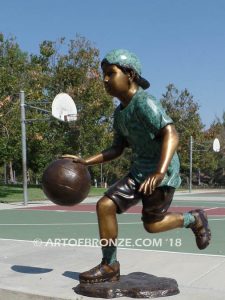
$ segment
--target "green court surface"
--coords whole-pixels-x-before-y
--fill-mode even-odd
[[[59,211],[54,210],[48,211],[43,206],[43,210],[36,210],[16,209],[0,210],[0,239],[21,240],[27,240],[39,247],[62,247],[63,245],[92,247],[101,246],[104,241],[100,242],[98,239],[98,230],[97,217],[95,211]],[[195,244],[195,239],[191,230],[183,228],[157,234],[151,234],[146,232],[143,227],[140,213],[127,213],[122,215],[118,215],[119,231],[119,236],[117,242],[119,248],[123,248],[140,249],[148,251],[163,251],[204,254],[209,255],[225,255],[225,217],[224,213],[216,214],[210,214],[211,211],[218,209],[224,210],[225,198],[225,194],[211,195],[207,195],[203,194],[183,195],[179,195],[175,197],[172,208],[187,207],[203,207],[208,210],[209,222],[212,233],[212,243],[204,250],[200,251]]]
[[[0,203],[0,239],[2,254],[0,258],[1,266],[0,299],[24,300],[29,299],[45,300],[56,299],[60,300],[79,299],[92,299],[74,293],[73,287],[79,285],[79,274],[100,262],[102,255],[100,247],[107,241],[99,241],[98,234],[98,226],[95,205],[98,197],[92,197],[73,207],[60,207],[52,204],[48,201],[30,201],[26,207],[21,203]],[[142,272],[159,277],[176,278],[181,293],[173,297],[179,300],[212,300],[224,300],[225,230],[225,189],[211,192],[201,191],[191,193],[178,191],[175,195],[170,211],[183,212],[202,207],[207,212],[212,233],[212,243],[204,250],[199,250],[196,245],[194,235],[190,229],[182,228],[157,234],[150,234],[144,230],[141,219],[141,205],[134,206],[126,213],[117,216],[119,225],[118,250],[117,258],[121,263],[121,274],[125,276],[135,272]],[[124,296],[120,299],[131,299]],[[169,300],[172,296],[164,298]]]

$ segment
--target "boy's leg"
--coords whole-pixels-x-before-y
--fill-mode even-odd
[[[99,231],[100,239],[113,240],[114,242],[117,237],[118,233],[118,227],[117,220],[116,216],[117,208],[116,204],[109,198],[106,196],[104,196],[98,201],[97,206],[97,213],[98,219]]]
[[[111,281],[118,280],[120,275],[120,267],[119,263],[116,259],[116,249],[117,249],[115,244],[118,233],[118,228],[116,216],[116,213],[121,213],[127,210],[131,206],[136,204],[140,199],[140,195],[136,193],[138,189],[134,180],[127,176],[122,179],[109,188],[109,189],[105,194],[105,196],[100,199],[97,204],[97,212],[100,238],[103,245],[103,241],[107,245],[102,247],[103,257],[102,263],[88,271],[80,274],[80,282],[92,282]]]
[[[174,229],[183,227],[184,220],[183,218],[183,214],[179,213],[166,213],[162,218],[161,220],[155,221],[150,221],[152,220],[147,221],[147,220],[143,223],[144,227],[148,232],[153,233],[157,233],[166,231]]]
[[[162,188],[157,188],[151,196],[143,199],[143,216],[142,218],[144,227],[148,232],[155,233],[161,232],[173,229],[182,227],[191,228],[196,238],[196,242],[199,249],[204,249],[208,246],[211,239],[211,233],[209,227],[206,213],[202,210],[194,210],[184,214],[180,213],[168,213],[167,211],[170,205],[172,200],[173,194],[175,190],[169,187],[164,187]]]
[[[102,247],[103,258],[101,263],[88,271],[81,273],[79,277],[80,282],[84,282],[93,283],[107,281],[115,281],[119,279],[120,273],[120,267],[119,263],[116,259],[116,249],[115,242],[117,237],[118,231],[118,226],[116,217],[117,205],[110,199],[106,195],[98,201],[97,206],[97,212],[99,228],[99,232],[101,244],[105,244]]]
[[[110,265],[116,263],[117,261],[116,253],[117,249],[116,245],[116,241],[118,234],[118,225],[116,215],[117,210],[117,206],[111,199],[106,196],[104,196],[98,201],[97,206],[97,211],[99,230],[99,234],[102,247],[103,261],[108,264]]]

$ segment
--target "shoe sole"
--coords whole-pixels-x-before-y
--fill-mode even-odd
[[[201,245],[198,245],[197,243],[198,248],[201,250],[205,249],[210,243],[211,239],[211,232],[208,225],[208,220],[206,212],[203,210],[195,210],[195,212],[199,214],[200,219],[202,223],[202,227],[204,228],[205,232],[205,236],[206,236],[208,240],[205,244]]]
[[[117,274],[112,277],[110,278],[99,278],[87,280],[84,280],[80,279],[80,283],[89,283],[93,284],[95,283],[110,282],[114,282],[119,281],[120,275],[121,274]]]

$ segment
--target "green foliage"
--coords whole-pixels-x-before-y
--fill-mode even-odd
[[[22,52],[14,39],[4,39],[0,44],[1,63],[0,82],[0,95],[2,134],[0,140],[1,151],[0,158],[0,163],[13,161],[13,166],[17,169],[17,173],[21,174],[21,137],[20,108],[18,96],[21,86],[25,90],[26,114],[26,119],[35,121],[28,122],[26,127],[27,133],[27,158],[29,171],[32,181],[40,180],[43,170],[50,161],[62,154],[69,153],[87,156],[92,155],[102,150],[110,144],[112,113],[114,109],[111,97],[106,94],[102,82],[100,68],[99,51],[90,44],[85,38],[77,36],[76,40],[72,40],[67,44],[64,37],[56,42],[48,41],[41,42],[39,55],[28,55]],[[74,127],[70,128],[67,124],[52,120],[46,122],[46,115],[39,111],[30,107],[31,105],[51,111],[51,102],[58,92],[67,92],[74,99],[78,109],[78,119]],[[98,171],[92,170],[93,176],[100,176]]]
[[[16,164],[21,158],[21,142],[19,138],[20,136],[20,119],[19,110],[18,93],[19,89],[24,87],[25,84],[26,72],[28,64],[28,55],[20,50],[19,46],[16,42],[14,38],[5,39],[1,33],[0,42],[0,129],[1,133],[0,138],[0,145],[1,149],[0,158],[0,163],[6,162],[9,163],[13,161]]]
[[[208,135],[204,130],[204,126],[202,123],[199,113],[199,106],[187,89],[183,91],[179,92],[173,84],[169,84],[167,89],[161,100],[162,104],[175,123],[176,128],[179,134],[180,141],[178,151],[181,163],[181,172],[184,178],[188,177],[190,165],[190,136],[193,136],[193,170],[196,175],[200,169],[202,174],[212,175],[213,171],[217,168],[218,162],[218,157],[212,150],[212,142],[214,134]]]
[[[26,119],[31,120],[26,123],[27,143],[27,161],[31,182],[40,181],[44,168],[55,158],[63,154],[75,154],[85,157],[98,153],[111,145],[112,137],[112,117],[114,109],[114,105],[111,97],[107,95],[103,87],[100,66],[99,50],[94,47],[91,42],[80,36],[68,42],[63,37],[56,41],[43,41],[40,45],[40,53],[35,55],[26,53],[21,50],[14,37],[7,38],[0,33],[0,165],[6,164],[11,167],[10,177],[15,169],[18,182],[22,182],[21,128],[19,92],[22,88],[25,92],[26,112]],[[180,92],[171,83],[162,97],[161,102],[174,121],[180,136],[180,144],[179,153],[181,160],[181,172],[187,177],[189,170],[189,140],[192,135],[194,139],[194,149],[201,150],[216,137],[225,140],[225,112],[221,120],[216,120],[208,131],[205,131],[199,113],[199,106],[187,89]],[[55,96],[61,92],[67,93],[74,99],[78,109],[78,119],[72,126],[53,119],[45,120],[50,116],[29,106],[42,108],[47,111],[51,111],[51,103]],[[103,165],[101,174],[101,165],[90,168],[91,175],[100,183],[101,177],[110,184],[127,173],[129,169],[131,153],[127,150],[123,156],[117,160]],[[216,154],[211,151],[195,151],[193,157],[193,166],[195,172],[199,169],[213,177],[214,171],[225,166],[224,149],[220,154]]]

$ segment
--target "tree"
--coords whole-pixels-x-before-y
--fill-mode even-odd
[[[16,163],[21,157],[20,153],[21,145],[19,138],[20,134],[19,110],[18,93],[19,89],[25,85],[25,78],[28,62],[28,55],[20,49],[14,37],[7,38],[6,40],[3,34],[0,34],[0,106],[1,110],[0,115],[1,117],[0,122],[1,130],[0,145],[1,149],[0,158],[0,163],[6,163],[9,167],[10,181],[14,181],[13,174],[13,162]]]
[[[100,73],[100,66],[99,51],[84,38],[79,36],[67,44],[66,40],[62,38],[55,42],[51,41],[45,41],[40,44],[40,54],[36,55],[23,53],[14,39],[5,40],[3,35],[0,43],[1,65],[0,89],[1,121],[3,134],[0,139],[1,152],[0,157],[0,162],[12,162],[21,174],[21,142],[20,109],[18,95],[21,88],[25,91],[26,101],[26,119],[39,120],[27,123],[27,155],[29,172],[34,175],[34,179],[40,179],[44,168],[54,158],[63,153],[75,153],[85,157],[100,151],[110,143],[112,128],[112,118],[113,106],[112,99],[105,93]],[[66,124],[51,120],[50,122],[42,121],[46,116],[29,106],[40,106],[40,100],[46,110],[51,110],[51,102],[58,92],[65,92],[71,95],[75,101],[78,109],[78,120],[72,129]],[[93,169],[93,174],[99,176],[99,172]]]
[[[216,160],[216,165],[213,171],[213,183],[216,185],[221,185],[225,186],[225,112],[223,112],[222,117],[222,119],[217,118],[211,125],[209,129],[207,130],[206,134],[212,139],[218,138],[220,142],[220,151],[219,153],[215,153],[214,158],[215,162]]]
[[[48,97],[53,98],[58,92],[66,92],[74,99],[78,110],[78,119],[71,130],[64,127],[66,134],[60,133],[65,138],[64,145],[58,153],[73,153],[86,157],[100,151],[109,145],[110,141],[112,128],[111,124],[112,120],[113,106],[112,99],[106,93],[103,86],[101,77],[99,53],[98,49],[94,48],[89,41],[82,37],[78,36],[76,40],[72,40],[66,45],[66,39],[60,39],[59,44],[55,43],[45,42],[45,45],[53,45],[55,50],[53,51],[54,59],[49,56],[48,61],[50,72],[50,81],[46,90]],[[100,176],[100,175],[97,167],[90,170],[95,178]],[[57,49],[60,49],[59,45],[63,45],[64,53],[62,53]],[[67,46],[67,52],[64,51]]]
[[[168,114],[172,118],[174,122],[180,138],[178,153],[180,157],[181,165],[181,173],[187,178],[189,173],[190,161],[189,157],[190,151],[190,147],[189,143],[190,139],[190,136],[192,136],[194,141],[193,156],[193,169],[196,174],[198,170],[209,172],[210,169],[215,169],[216,165],[215,159],[212,158],[214,154],[210,151],[205,152],[211,141],[211,137],[204,133],[204,126],[202,123],[199,112],[199,107],[198,103],[194,99],[194,98],[187,89],[180,92],[178,90],[173,84],[168,84],[166,92],[162,97],[161,102]],[[183,183],[185,184],[185,179]]]

